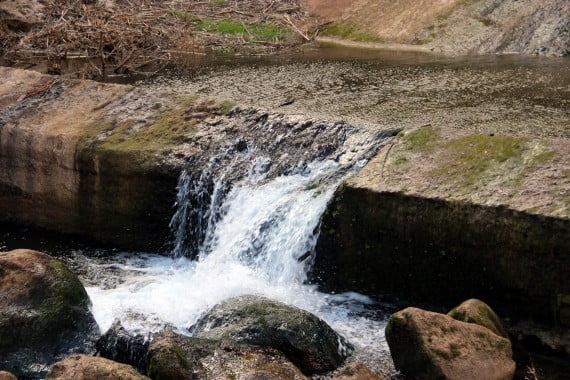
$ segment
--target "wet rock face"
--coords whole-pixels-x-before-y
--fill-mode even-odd
[[[186,337],[170,332],[165,332],[155,337],[150,346],[147,361],[147,373],[153,380],[182,380],[205,379],[244,379],[301,380],[306,378],[296,366],[289,362],[281,352],[270,348],[263,348],[233,343]]]
[[[93,350],[93,343],[98,333],[98,328],[89,309],[90,301],[79,279],[61,262],[44,253],[30,250],[15,250],[0,253],[0,369],[11,371],[18,376],[37,377],[44,375],[48,365],[54,362],[62,355],[77,352],[88,352]]]
[[[415,308],[407,308],[391,316],[386,328],[386,336],[395,365],[407,376],[418,379],[512,379],[515,371],[515,363],[512,359],[512,350],[510,341],[495,334],[489,329],[475,324],[458,321],[446,315],[430,312]]]
[[[322,320],[310,313],[293,307],[258,296],[243,296],[227,300],[211,309],[191,330],[197,337],[218,340],[227,340],[277,349],[282,352],[306,374],[322,373],[338,368],[354,348]]]
[[[78,380],[114,380],[118,379],[123,380],[149,380],[149,378],[140,374],[133,368],[127,365],[118,363],[104,358],[84,355],[73,355],[55,364],[50,370],[45,380],[67,380],[71,379]]]
[[[457,320],[482,326],[490,330],[497,335],[501,336],[508,339],[508,334],[497,314],[485,303],[476,299],[469,299],[450,311],[447,315]]]
[[[144,372],[146,356],[149,344],[149,340],[145,337],[141,335],[132,335],[122,326],[119,320],[116,320],[108,331],[98,340],[96,345],[98,354],[108,359],[133,366],[139,371]]]

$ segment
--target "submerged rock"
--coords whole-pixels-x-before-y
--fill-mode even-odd
[[[131,365],[140,371],[143,371],[145,367],[146,354],[148,350],[149,340],[145,337],[141,335],[132,335],[122,326],[119,320],[116,320],[106,333],[101,336],[96,345],[98,354],[108,359],[122,363]]]
[[[447,315],[457,320],[482,326],[487,328],[498,335],[508,339],[508,334],[497,314],[485,303],[476,299],[469,299],[450,311]]]
[[[267,347],[271,347],[281,351],[306,374],[322,373],[338,368],[353,349],[349,343],[322,320],[309,312],[258,296],[243,296],[226,300],[213,308],[191,329],[198,337],[217,340],[227,340]]]
[[[71,272],[61,261],[41,252],[21,249],[0,253],[0,369],[8,370],[19,376],[30,377],[39,377],[44,376],[48,366],[66,354],[77,352],[89,352],[93,350],[93,343],[98,333],[98,328],[89,309],[90,301],[84,288],[76,275]]]
[[[149,380],[149,378],[140,374],[132,367],[128,365],[115,362],[105,358],[83,355],[73,355],[55,364],[50,370],[45,380],[95,380]]]
[[[280,352],[271,348],[264,348],[234,343],[187,337],[170,332],[164,332],[155,337],[150,345],[147,360],[147,373],[153,380],[183,380],[206,379],[229,379],[258,380],[262,379],[281,380],[298,380],[307,379],[297,367],[293,364]]]
[[[482,379],[495,380],[512,379],[515,371],[515,364],[512,358],[512,350],[510,341],[495,334],[489,329],[475,324],[458,321],[446,315],[430,312],[415,308],[407,308],[391,316],[386,327],[386,337],[395,365],[407,376],[418,379]]]

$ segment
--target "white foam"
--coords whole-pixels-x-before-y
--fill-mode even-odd
[[[225,215],[218,221],[204,246],[208,251],[201,252],[197,262],[184,258],[171,258],[153,255],[136,255],[118,260],[111,268],[119,272],[120,284],[107,288],[91,285],[87,290],[92,300],[94,315],[103,332],[118,318],[127,329],[144,333],[155,332],[169,324],[182,333],[188,334],[188,329],[212,306],[230,297],[249,294],[257,294],[310,311],[322,318],[360,349],[386,353],[382,319],[365,317],[362,311],[373,302],[367,297],[354,293],[333,296],[317,291],[315,286],[306,284],[308,268],[312,259],[298,259],[314,248],[319,220],[337,185],[321,180],[337,170],[337,164],[331,160],[311,164],[299,173],[275,178],[265,182],[259,180],[258,174],[233,188],[224,201]],[[105,264],[93,261],[93,270],[107,271]]]

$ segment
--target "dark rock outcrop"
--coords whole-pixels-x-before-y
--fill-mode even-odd
[[[226,300],[209,311],[191,330],[199,337],[217,340],[227,340],[277,349],[282,352],[306,374],[321,373],[337,369],[352,350],[352,346],[323,321],[309,312],[258,296],[243,296]]]
[[[104,358],[84,355],[73,355],[57,363],[52,367],[47,375],[46,380],[95,380],[149,380],[149,378],[140,374],[133,368],[125,364],[118,363]]]
[[[144,336],[130,334],[121,324],[119,320],[116,320],[106,333],[105,332],[97,342],[96,346],[98,355],[111,360],[130,365],[142,372],[145,368],[146,356],[150,341]]]
[[[485,303],[476,299],[469,299],[450,311],[447,315],[457,320],[469,323],[473,323],[487,328],[496,334],[505,338],[509,339],[508,333],[502,324],[501,320],[493,310]]]
[[[16,250],[0,253],[0,369],[8,370],[19,376],[32,377],[40,377],[45,374],[47,367],[63,355],[75,352],[88,352],[94,349],[94,341],[98,334],[98,328],[89,309],[90,301],[86,292],[78,278],[61,262],[46,254],[30,250]]]
[[[281,352],[270,348],[263,348],[234,343],[187,337],[170,332],[165,332],[155,336],[149,348],[147,372],[153,380],[183,380],[206,379],[233,379],[237,378],[251,380],[259,379],[290,380],[302,380],[307,379],[296,366],[289,362]]]
[[[512,350],[510,341],[495,334],[489,329],[475,324],[458,321],[446,315],[430,312],[415,308],[407,308],[391,316],[386,327],[386,338],[396,366],[407,376],[417,379],[454,379],[461,380],[476,379],[503,380],[512,379],[515,371],[515,363],[512,359]]]

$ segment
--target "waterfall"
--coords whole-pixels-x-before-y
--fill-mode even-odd
[[[313,260],[320,218],[338,185],[349,175],[362,167],[387,139],[383,136],[349,132],[336,147],[307,158],[305,153],[285,160],[279,150],[270,155],[260,144],[249,143],[247,149],[231,150],[226,147],[210,157],[200,172],[191,164],[180,174],[175,211],[170,224],[173,232],[173,248],[171,257],[148,255],[125,256],[121,263],[114,263],[112,269],[121,271],[121,283],[110,288],[92,287],[87,288],[94,305],[94,314],[103,330],[118,317],[126,328],[142,332],[157,331],[167,325],[185,334],[206,310],[227,298],[249,294],[257,294],[308,310],[320,316],[355,344],[377,352],[377,356],[386,354],[382,318],[371,318],[370,299],[354,293],[331,295],[319,292],[314,285],[307,284],[307,276]],[[307,148],[299,145],[301,152]]]

